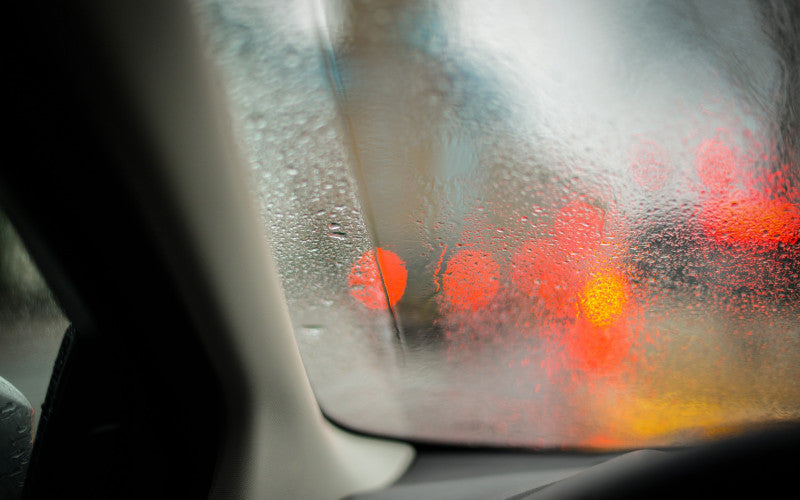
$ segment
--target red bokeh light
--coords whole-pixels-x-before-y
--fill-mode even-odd
[[[654,142],[650,141],[643,141],[632,150],[630,157],[630,167],[633,178],[643,188],[654,191],[662,188],[666,182],[669,163],[669,159],[667,153],[661,146]]]
[[[603,252],[600,247],[605,224],[604,213],[601,209],[580,201],[574,201],[562,208],[557,215],[553,227],[554,237],[530,241],[522,245],[514,255],[510,277],[517,289],[527,296],[538,298],[546,316],[561,319],[573,316],[580,292],[588,272],[594,265]]]
[[[537,298],[542,309],[545,326],[541,331],[562,346],[566,357],[564,365],[588,374],[604,376],[617,373],[622,369],[624,361],[630,357],[635,335],[630,322],[635,306],[628,276],[613,265],[612,247],[602,247],[605,229],[605,212],[599,208],[581,201],[574,201],[562,208],[554,221],[553,238],[544,238],[527,242],[520,247],[514,255],[510,278],[518,290],[529,297]]]
[[[580,201],[573,201],[561,209],[556,217],[553,228],[557,244],[560,250],[570,253],[587,254],[595,250],[599,245],[602,237],[604,225],[604,214],[602,210],[596,207]]]
[[[548,240],[538,240],[525,243],[515,254],[511,271],[511,280],[519,290],[528,296],[542,295],[542,288],[546,288],[551,281],[550,270],[552,266],[552,246]]]
[[[698,148],[696,159],[696,165],[698,174],[703,184],[713,192],[724,192],[730,189],[733,182],[736,165],[736,159],[734,153],[730,147],[716,138],[704,140]]]
[[[584,319],[579,319],[567,334],[565,341],[566,353],[574,366],[584,371],[597,375],[610,375],[621,370],[625,359],[628,358],[633,345],[633,341],[630,326],[623,321],[609,327],[599,327]]]
[[[453,255],[447,264],[442,281],[444,298],[452,307],[462,310],[477,310],[488,306],[499,290],[499,267],[493,258],[487,253],[474,250],[464,250]]]
[[[710,191],[709,196],[701,203],[700,220],[703,231],[710,240],[720,246],[732,246],[752,251],[772,250],[783,244],[795,244],[800,236],[800,209],[787,198],[787,188],[783,174],[787,167],[771,174],[759,176],[737,172],[737,160],[731,148],[716,138],[703,141],[697,152],[697,170],[703,184]],[[745,190],[735,188],[738,181],[749,188]]]
[[[348,278],[349,293],[367,307],[371,309],[387,309],[387,297],[392,308],[398,302],[403,295],[406,287],[408,273],[404,261],[392,251],[381,248],[365,252],[353,265]]]
[[[702,210],[702,226],[707,236],[720,245],[733,245],[754,249],[758,248],[766,250],[774,249],[780,244],[794,244],[800,235],[800,208],[784,199],[771,199],[758,192],[736,192],[729,196],[715,197],[704,202]]]
[[[620,370],[623,362],[629,355],[633,342],[631,325],[627,322],[633,308],[631,288],[627,277],[621,272],[612,269],[592,274],[582,287],[576,321],[572,327],[567,326],[565,345],[568,357],[577,368],[596,375],[606,375]]]
[[[555,317],[562,317],[569,314],[574,308],[582,277],[581,265],[585,259],[580,256],[573,255],[571,259],[567,258],[554,239],[541,239],[525,243],[515,254],[510,275],[512,282],[521,292],[530,297],[538,297],[548,316]]]

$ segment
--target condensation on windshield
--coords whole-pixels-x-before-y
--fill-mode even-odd
[[[276,2],[197,0],[198,16],[206,30],[210,55],[220,68],[241,146],[247,156],[267,238],[273,247],[301,354],[318,401],[329,418],[360,431],[427,442],[540,448],[603,449],[682,445],[800,416],[800,198],[796,107],[800,8],[789,2],[706,1],[686,2],[408,2],[394,1]]]

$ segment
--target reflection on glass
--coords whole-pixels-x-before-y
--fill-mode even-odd
[[[755,6],[748,2],[460,2],[301,2],[280,6],[208,0],[200,2],[214,55],[225,75],[270,240],[274,247],[303,358],[318,399],[329,417],[364,431],[428,441],[537,447],[616,448],[679,444],[724,435],[762,422],[800,417],[800,345],[799,186],[792,80],[797,35],[793,4]]]

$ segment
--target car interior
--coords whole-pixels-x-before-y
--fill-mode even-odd
[[[291,298],[294,275],[308,263],[286,270],[294,249],[265,234],[265,204],[283,188],[268,191],[277,177],[264,178],[254,195],[251,159],[232,101],[255,98],[230,91],[219,60],[233,43],[237,56],[259,58],[257,38],[215,33],[209,24],[244,33],[233,13],[272,15],[278,2],[242,1],[229,13],[221,2],[79,1],[56,4],[26,3],[13,6],[6,33],[10,154],[0,171],[0,207],[14,226],[68,324],[43,380],[47,385],[43,401],[32,405],[37,422],[24,481],[7,494],[20,498],[255,498],[451,499],[736,497],[795,498],[800,405],[793,375],[798,354],[796,310],[774,320],[785,331],[777,361],[764,358],[753,370],[768,371],[771,377],[752,381],[759,397],[726,403],[749,392],[722,393],[717,407],[699,397],[684,406],[677,395],[664,406],[647,407],[647,423],[613,413],[615,402],[588,409],[579,402],[607,398],[607,384],[630,376],[609,367],[618,352],[603,345],[587,359],[585,344],[555,343],[552,350],[584,364],[547,365],[563,377],[545,398],[535,380],[489,399],[483,396],[505,379],[488,369],[442,390],[405,373],[412,370],[438,381],[425,354],[441,347],[442,359],[456,358],[453,379],[462,367],[496,362],[522,373],[541,360],[514,357],[531,337],[514,337],[514,350],[494,347],[499,341],[452,337],[454,331],[497,327],[510,313],[490,301],[499,294],[539,295],[544,308],[579,307],[578,334],[610,330],[639,283],[603,273],[571,303],[542,287],[528,292],[511,271],[508,284],[472,286],[472,276],[496,272],[477,252],[456,253],[456,238],[418,259],[426,272],[448,265],[440,280],[421,285],[413,254],[400,252],[415,233],[388,227],[403,216],[412,186],[384,171],[383,158],[444,158],[441,152],[410,153],[394,123],[370,121],[372,112],[424,115],[439,104],[417,106],[402,99],[382,109],[359,85],[366,81],[395,95],[393,65],[413,83],[417,66],[382,59],[391,50],[419,51],[419,38],[448,50],[457,43],[435,31],[415,30],[422,20],[399,25],[418,38],[389,43],[357,27],[370,22],[386,33],[393,14],[426,2],[300,2],[323,29],[309,35],[322,53],[320,79],[351,138],[353,155],[366,164],[353,172],[353,198],[362,202],[366,230],[343,266],[322,255],[337,287],[330,294],[365,325],[390,325],[384,338],[336,316],[325,325]],[[723,225],[711,232],[700,222],[698,232],[728,238],[719,246],[783,252],[774,278],[760,262],[752,268],[773,280],[791,275],[800,227],[790,190],[767,208],[790,218],[753,237],[749,226]],[[475,67],[452,70],[480,88],[463,92],[464,122],[503,119],[504,82]],[[800,9],[789,2],[770,2],[781,47],[800,47]],[[329,341],[321,331],[338,325],[378,344],[379,358],[342,340]],[[799,60],[789,56],[780,108],[792,110]],[[717,181],[719,145],[697,137],[713,171],[698,170],[707,187]],[[470,155],[457,137],[441,167],[447,180]],[[487,195],[477,195],[489,209],[446,205],[450,218],[464,222],[494,208]],[[585,206],[570,200],[558,202],[580,212],[567,233],[583,246]],[[679,248],[674,238],[646,239],[661,230],[653,224],[634,246]],[[351,230],[325,219],[323,244],[339,244]],[[577,386],[573,374],[601,382],[563,402],[556,392]],[[793,152],[794,115],[781,116],[785,151]],[[516,183],[487,186],[498,199],[512,199]],[[726,9],[727,2],[674,3],[715,12]],[[391,256],[401,255],[402,286],[395,292]],[[746,46],[746,41],[720,35],[706,42]],[[616,2],[619,12],[660,2]],[[557,312],[541,321],[563,326],[566,313]],[[613,432],[598,433],[607,415],[615,416]],[[668,406],[689,407],[675,424]],[[785,285],[788,304],[800,288],[794,281]],[[757,406],[734,417],[720,409]],[[381,179],[399,193],[396,200],[376,183]],[[337,33],[345,33],[348,50],[339,53]],[[389,375],[374,376],[361,368],[374,365]],[[363,248],[377,249],[370,259],[358,261]],[[530,420],[510,418],[530,406]],[[252,77],[270,84],[276,72]],[[402,125],[424,135],[424,124]],[[282,176],[299,177],[280,164]],[[316,294],[312,277],[302,285]],[[561,273],[538,262],[526,265]],[[458,178],[480,177],[473,169]],[[302,85],[287,77],[287,89]],[[343,4],[344,22],[334,15]],[[498,147],[512,149],[514,137]],[[275,224],[291,226],[289,216]],[[643,183],[661,182],[651,174]]]

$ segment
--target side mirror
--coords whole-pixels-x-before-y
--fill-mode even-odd
[[[21,496],[33,444],[33,408],[24,395],[6,380],[0,377],[0,498],[7,499],[17,499]]]

